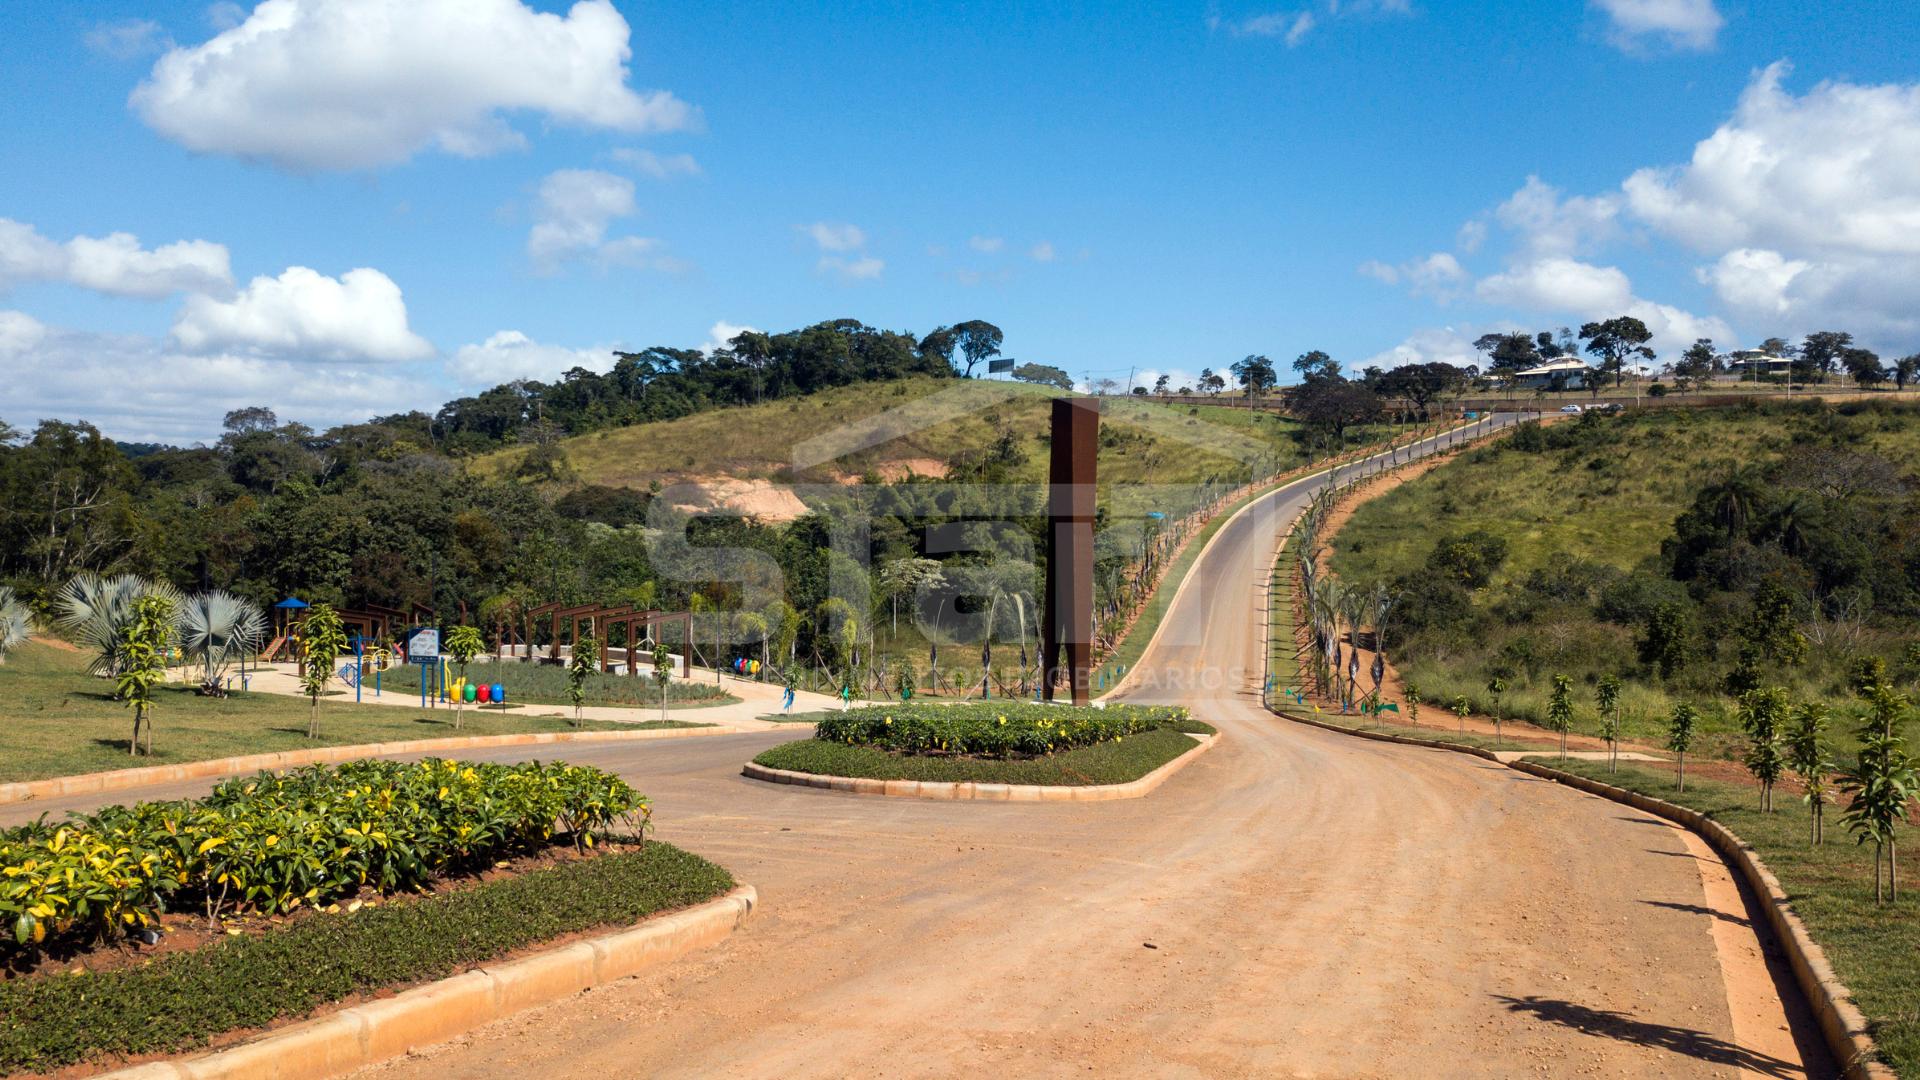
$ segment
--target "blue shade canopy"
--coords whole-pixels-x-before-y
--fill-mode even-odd
[[[297,598],[289,597],[273,606],[277,609],[301,609],[309,607],[309,604]]]

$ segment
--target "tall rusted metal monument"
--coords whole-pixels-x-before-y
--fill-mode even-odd
[[[1052,401],[1049,483],[1049,524],[1042,651],[1043,684],[1045,700],[1052,701],[1063,678],[1070,688],[1072,704],[1089,705],[1092,632],[1094,542],[1099,409],[1098,398],[1062,398]]]

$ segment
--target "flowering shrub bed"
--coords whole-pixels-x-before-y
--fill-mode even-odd
[[[1194,726],[1187,709],[1175,706],[1110,705],[1099,710],[1020,702],[984,702],[961,704],[909,704],[861,708],[828,715],[816,724],[815,738],[820,741],[922,755],[970,755],[994,758],[1036,757],[1165,728],[1177,730]]]
[[[194,905],[208,912],[283,913],[371,888],[383,893],[421,888],[440,875],[486,867],[501,857],[550,847],[559,837],[585,848],[616,822],[639,835],[649,812],[648,800],[620,779],[599,769],[563,764],[475,764],[429,759],[411,763],[370,760],[227,780],[204,799],[112,806],[56,824],[42,822],[0,831],[0,957],[10,950],[38,948],[50,937],[99,938],[148,926],[165,909]]]

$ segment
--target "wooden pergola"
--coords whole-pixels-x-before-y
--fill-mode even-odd
[[[559,665],[563,638],[569,646],[579,641],[583,635],[597,633],[608,636],[615,627],[623,628],[625,639],[624,651],[628,675],[637,674],[637,645],[644,636],[660,637],[654,628],[678,622],[682,628],[683,647],[682,656],[690,672],[692,624],[690,612],[667,612],[656,609],[641,610],[632,605],[574,604],[551,602],[526,610],[524,640],[530,661],[533,657],[532,644],[537,621],[550,624],[550,641],[546,662]],[[612,666],[608,650],[603,648],[600,663],[602,672],[611,672]]]

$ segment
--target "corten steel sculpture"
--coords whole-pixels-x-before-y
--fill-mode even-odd
[[[1096,459],[1098,444],[1099,403],[1097,398],[1059,398],[1052,403],[1049,485],[1049,523],[1042,653],[1044,698],[1051,702],[1063,677],[1069,686],[1073,705],[1090,704],[1089,688],[1091,667]]]

